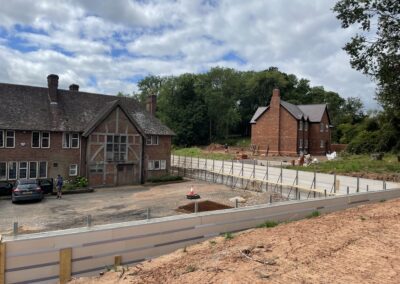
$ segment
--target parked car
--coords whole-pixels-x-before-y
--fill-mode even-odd
[[[53,191],[54,184],[53,183],[53,179],[51,178],[47,179],[38,179],[38,183],[42,190],[44,194],[52,193]]]
[[[41,201],[43,198],[43,191],[40,186],[38,181],[34,179],[20,179],[18,180],[17,180],[12,190],[12,201],[13,203],[19,201],[36,200]]]
[[[0,196],[5,195],[11,195],[13,186],[13,184],[7,181],[0,181]]]

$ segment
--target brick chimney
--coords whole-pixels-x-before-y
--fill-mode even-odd
[[[58,98],[57,100],[57,96],[58,84],[59,76],[54,74],[51,74],[47,76],[48,88],[48,93],[49,99],[51,104],[57,104]]]
[[[69,90],[72,91],[77,91],[78,93],[79,89],[79,85],[75,84],[71,84],[69,87]]]
[[[150,95],[147,97],[146,106],[146,110],[151,114],[154,116],[156,111],[157,103],[157,96],[155,95]]]
[[[281,99],[280,98],[280,91],[278,88],[274,88],[276,89],[273,89],[272,95],[270,103],[271,121],[272,122],[271,133],[269,134],[274,142],[270,146],[270,150],[278,155],[280,155],[280,122],[280,108],[281,110],[280,103]]]

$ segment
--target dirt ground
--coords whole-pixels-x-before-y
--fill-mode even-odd
[[[11,200],[0,200],[0,234],[11,234],[14,221],[19,223],[19,233],[28,233],[72,228],[85,226],[87,215],[92,215],[92,225],[147,219],[147,208],[150,208],[151,218],[161,217],[187,213],[177,211],[178,207],[192,203],[185,197],[192,186],[201,197],[200,201],[208,200],[229,206],[236,206],[228,199],[241,195],[247,202],[239,203],[239,207],[265,203],[269,202],[269,193],[261,193],[229,188],[225,185],[208,183],[200,181],[186,181],[188,182],[157,185],[134,186],[96,189],[94,193],[64,195],[62,199],[58,199],[54,196],[49,195],[41,202],[12,204]],[[276,197],[274,201],[280,199]]]
[[[91,283],[258,283],[400,283],[400,199],[358,207],[314,218],[279,225],[273,228],[252,229],[235,235],[232,240],[220,237],[179,250],[173,253],[129,268],[124,271],[108,272],[103,276],[73,280],[72,284]]]

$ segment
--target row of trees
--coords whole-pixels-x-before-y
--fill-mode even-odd
[[[149,76],[138,82],[139,92],[133,95],[143,104],[149,94],[158,94],[158,103],[157,116],[177,134],[174,140],[174,144],[186,146],[204,144],[217,141],[222,141],[229,137],[235,136],[248,137],[250,133],[250,121],[257,107],[268,105],[272,94],[272,90],[276,87],[280,88],[282,99],[294,104],[327,103],[331,116],[333,125],[353,125],[364,119],[363,105],[359,98],[342,98],[336,92],[326,91],[322,86],[310,87],[310,81],[306,79],[299,79],[295,75],[282,72],[274,67],[259,72],[251,71],[238,71],[233,69],[216,67],[203,74],[185,74],[178,76],[163,77]],[[334,131],[334,141],[339,141],[347,133],[344,131]]]

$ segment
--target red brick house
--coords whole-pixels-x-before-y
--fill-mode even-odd
[[[18,178],[53,178],[60,174],[66,179],[82,176],[87,177],[91,186],[111,186],[143,183],[149,177],[166,175],[169,171],[170,165],[171,138],[174,133],[154,116],[156,105],[156,96],[149,98],[146,111],[132,98],[81,92],[78,85],[71,85],[69,90],[58,89],[58,75],[48,75],[48,88],[8,84],[0,84],[0,180],[14,180]]]
[[[269,155],[297,155],[301,153],[309,153],[315,155],[323,155],[330,151],[331,143],[331,122],[326,104],[295,105],[280,99],[280,90],[275,88],[269,106],[263,107],[259,107],[256,111],[251,120],[251,142],[261,153]]]

